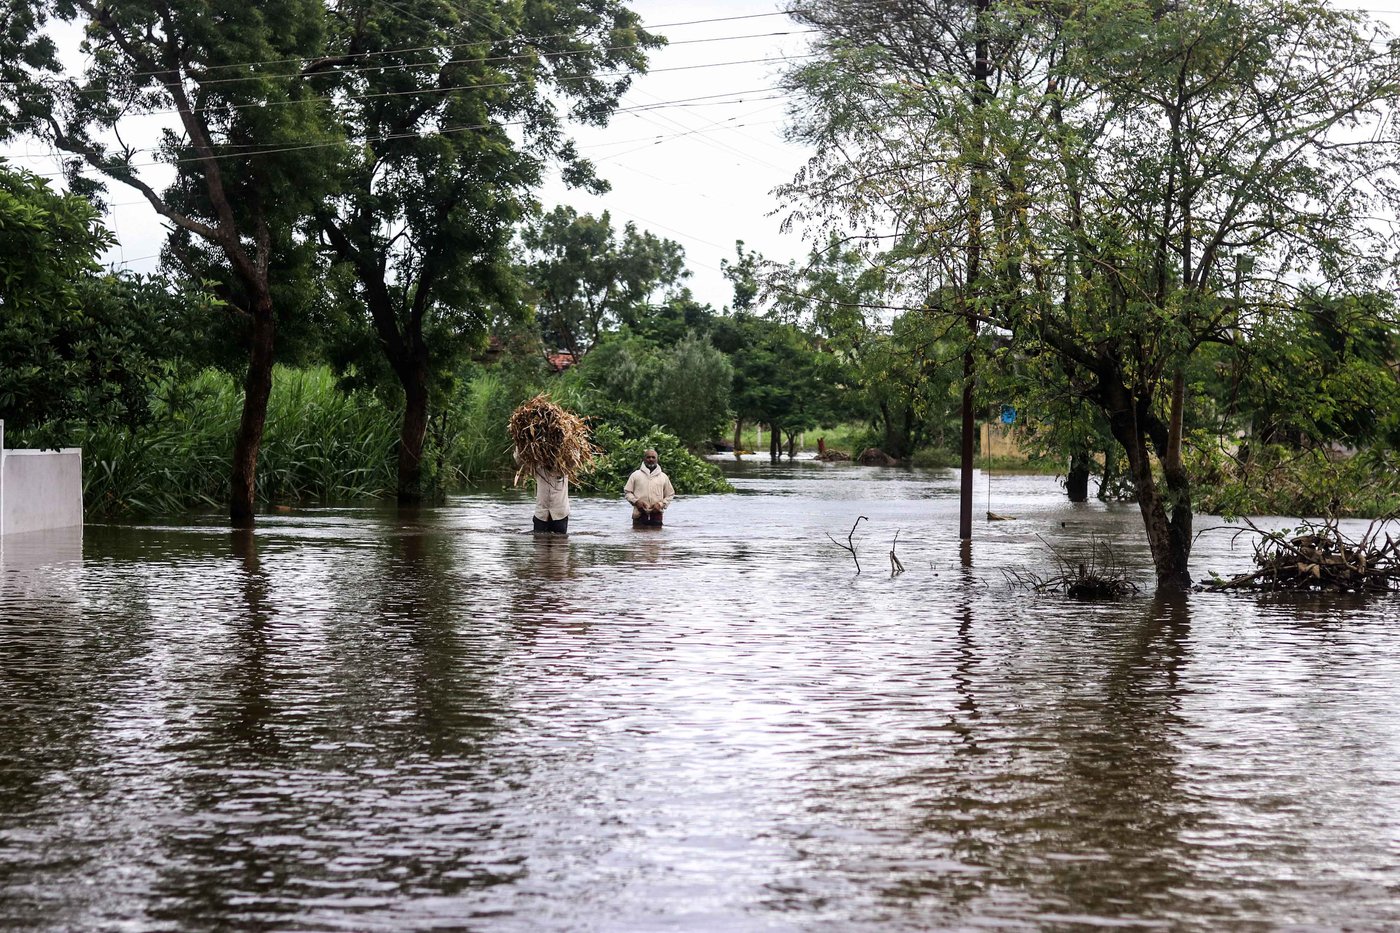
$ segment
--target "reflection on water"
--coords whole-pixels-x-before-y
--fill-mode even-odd
[[[842,466],[729,464],[738,493],[676,502],[663,529],[635,530],[619,501],[577,499],[568,537],[521,533],[519,496],[467,496],[409,513],[386,507],[315,509],[270,517],[253,532],[231,532],[214,522],[92,527],[72,542],[4,544],[0,577],[0,926],[37,930],[345,929],[640,930],[920,930],[944,928],[1385,929],[1400,925],[1400,614],[1389,602],[1202,594],[1084,605],[1007,590],[1002,570],[1049,570],[1048,550],[1106,541],[1146,584],[1151,578],[1134,508],[1064,502],[1050,478],[994,477],[996,509],[1018,520],[977,526],[971,547],[958,546],[956,474]],[[1226,535],[1202,537],[1195,569],[1233,571],[1249,559]],[[854,536],[865,573],[838,547],[858,515],[867,515]],[[896,531],[904,575],[884,567]]]

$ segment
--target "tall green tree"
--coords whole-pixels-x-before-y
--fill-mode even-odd
[[[816,105],[803,111],[803,131],[823,152],[788,190],[794,204],[836,222],[851,214],[891,237],[893,262],[910,295],[929,294],[929,283],[958,277],[956,232],[978,217],[985,222],[981,269],[971,314],[1014,335],[1021,353],[1057,356],[1077,395],[1099,409],[1127,456],[1160,586],[1188,586],[1192,523],[1191,490],[1184,459],[1189,361],[1208,343],[1261,338],[1301,285],[1348,293],[1390,274],[1394,256],[1377,218],[1396,217],[1394,194],[1384,180],[1398,162],[1388,109],[1400,86],[1400,60],[1359,14],[1340,12],[1313,0],[1206,0],[1188,5],[1139,0],[1099,0],[1076,8],[1000,3],[983,10],[973,25],[988,38],[991,95],[977,101],[978,146],[969,147],[943,82],[929,80],[930,51],[910,37],[947,27],[954,4],[907,8],[908,17],[867,16],[865,43],[828,42],[794,80]],[[976,212],[948,192],[975,188],[978,175],[992,184]]]
[[[640,28],[638,16],[617,0],[571,0],[561,3],[501,3],[484,0],[404,0],[392,4],[359,2],[336,9],[321,58],[305,68],[335,102],[340,130],[351,143],[336,169],[337,190],[315,213],[326,256],[352,273],[353,292],[401,390],[404,406],[398,457],[399,501],[415,501],[422,497],[422,460],[434,389],[442,390],[463,352],[484,340],[493,306],[515,302],[519,289],[510,261],[511,238],[548,166],[557,165],[567,182],[597,191],[606,189],[589,162],[579,156],[565,132],[566,122],[605,125],[635,74],[645,69],[646,52],[663,41]]]
[[[22,133],[35,134],[75,157],[70,166],[74,189],[94,194],[113,181],[136,191],[186,242],[201,244],[217,259],[226,303],[245,321],[248,359],[242,412],[234,443],[229,511],[235,526],[253,523],[256,468],[271,387],[277,323],[273,281],[277,254],[295,251],[295,229],[329,190],[325,156],[336,149],[327,103],[307,81],[303,70],[324,48],[326,9],[319,0],[284,0],[210,8],[203,2],[176,0],[155,4],[125,0],[18,0],[6,6],[6,27],[0,43],[0,132],[7,138]],[[62,55],[47,26],[71,24],[83,27],[82,56]],[[156,146],[143,150],[135,141],[155,120],[164,127]],[[79,172],[83,168],[97,173],[97,182]]]
[[[525,229],[522,239],[530,254],[524,273],[537,306],[538,322],[547,348],[561,349],[577,360],[582,358],[608,329],[636,324],[647,315],[652,307],[684,296],[683,279],[688,277],[682,248],[674,242],[640,230],[629,221],[619,238],[607,211],[598,217],[580,214],[569,206],[558,206]]]
[[[96,257],[111,240],[94,207],[80,196],[55,191],[47,182],[29,172],[13,170],[0,161],[0,418],[13,431],[82,412],[82,395],[109,381],[89,378],[103,368],[102,334],[97,332],[84,310],[84,284],[97,276]]]

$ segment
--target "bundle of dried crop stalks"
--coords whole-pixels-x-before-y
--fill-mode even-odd
[[[509,420],[509,430],[515,447],[518,466],[515,483],[541,469],[560,474],[572,481],[591,467],[598,452],[591,442],[589,429],[585,419],[568,411],[552,401],[547,394],[540,394],[515,409]]]
[[[1342,533],[1334,519],[1318,523],[1305,522],[1297,529],[1265,532],[1246,519],[1245,523],[1259,536],[1254,545],[1254,561],[1257,571],[1208,584],[1207,589],[1214,591],[1246,588],[1279,591],[1308,591],[1382,593],[1392,590],[1392,581],[1400,575],[1400,541],[1383,532],[1387,522],[1373,521],[1359,539],[1354,540]]]

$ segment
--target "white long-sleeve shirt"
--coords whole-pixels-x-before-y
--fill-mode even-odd
[[[533,516],[544,521],[568,518],[570,511],[567,477],[544,469],[536,469],[533,474],[537,490],[536,508]]]
[[[627,501],[635,506],[640,501],[658,504],[661,509],[665,509],[675,496],[675,491],[669,478],[659,466],[653,471],[649,471],[643,466],[631,474],[624,489],[624,495]]]
[[[537,493],[536,506],[534,517],[543,521],[563,519],[569,517],[570,509],[567,477],[543,468],[536,468],[533,472]],[[518,449],[513,449],[512,456],[515,463],[520,465],[521,461]]]

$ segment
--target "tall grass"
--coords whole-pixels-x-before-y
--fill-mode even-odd
[[[242,386],[230,375],[208,369],[193,376],[166,379],[152,389],[150,420],[136,428],[109,424],[76,426],[50,425],[13,438],[22,446],[81,446],[84,452],[84,496],[89,519],[123,518],[225,508],[228,504],[232,447],[242,408]],[[397,446],[401,413],[370,391],[343,392],[329,368],[276,368],[258,464],[255,497],[260,505],[357,499],[391,494],[397,486]],[[632,425],[614,406],[581,386],[560,380],[547,385],[480,370],[433,413],[425,452],[426,484],[440,490],[486,485],[509,478],[513,469],[507,423],[516,405],[546,388],[566,407],[594,417],[600,441],[604,439],[622,480],[634,468],[643,446],[665,447],[674,483],[689,493],[728,489],[713,466],[686,454],[674,437]]]
[[[340,391],[330,370],[321,367],[302,370],[284,370],[274,374],[274,385],[257,473],[258,498],[264,501],[294,501],[361,498],[379,495],[396,488],[397,452],[400,413],[388,409],[376,396],[361,392],[347,393]]]
[[[436,417],[433,430],[434,458],[438,465],[435,482],[444,489],[478,485],[507,473],[511,465],[509,436],[507,426],[510,414],[519,401],[500,378],[493,373],[484,372],[476,374]]]
[[[100,424],[79,430],[71,442],[84,448],[84,495],[89,517],[121,517],[223,507],[227,503],[233,439],[241,412],[242,388],[227,374],[207,370],[188,380],[169,380],[156,388],[152,404],[153,420],[137,429]],[[359,498],[381,495],[395,487],[398,416],[370,394],[340,392],[328,368],[299,369],[276,368],[265,431],[258,462],[256,497],[262,503]]]

